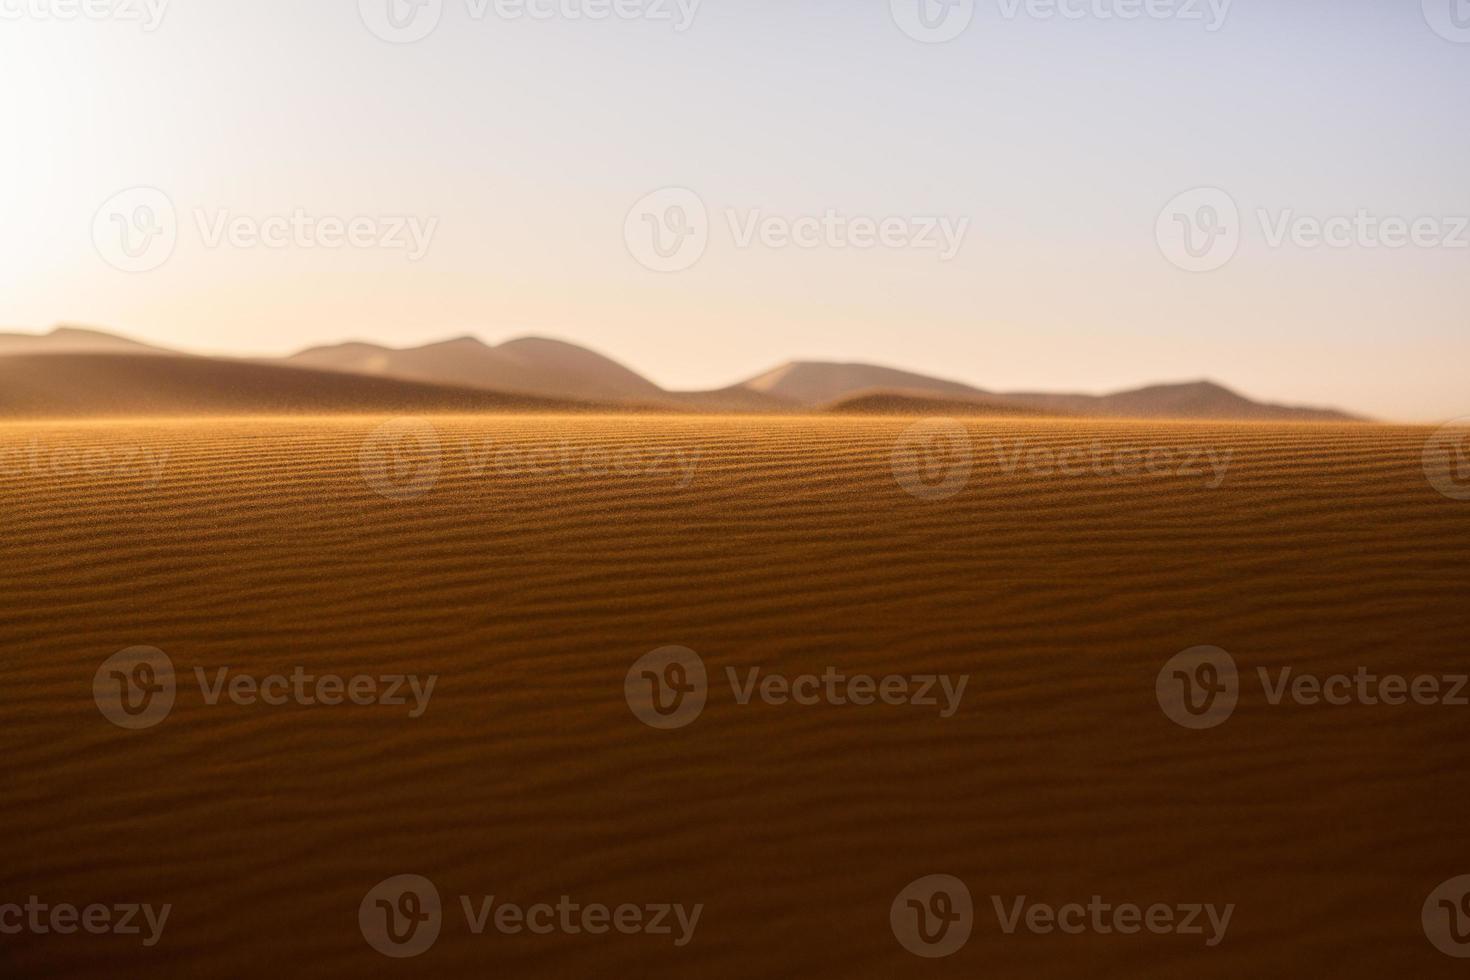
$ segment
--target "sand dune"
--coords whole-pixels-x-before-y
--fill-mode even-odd
[[[709,391],[671,392],[667,394],[678,404],[691,411],[720,414],[727,413],[744,413],[775,414],[801,412],[807,407],[783,397],[753,390],[740,385]]]
[[[170,354],[171,352],[110,333],[78,327],[58,326],[46,334],[0,333],[0,355],[47,353],[95,353]]]
[[[0,416],[41,418],[123,416],[392,411],[577,410],[577,403],[365,376],[229,360],[157,355],[117,354],[47,354],[0,356]]]
[[[964,417],[991,416],[1023,417],[1068,414],[1060,411],[1054,412],[1008,403],[998,398],[978,397],[961,400],[940,398],[905,392],[879,391],[859,394],[843,398],[825,407],[825,411],[836,414],[865,415]]]
[[[394,349],[371,344],[356,343],[306,350],[288,359],[293,365],[405,378],[435,383],[570,400],[612,402],[634,402],[652,406],[667,400],[662,389],[607,357],[575,345],[541,338],[523,338],[492,347],[471,336],[415,348]]]
[[[829,405],[877,392],[908,397],[934,398],[992,406],[998,403],[1055,415],[1119,418],[1260,421],[1356,421],[1350,414],[1331,409],[1307,408],[1256,402],[1211,381],[1151,386],[1107,395],[1022,392],[990,392],[969,385],[873,365],[819,362],[793,362],[744,383],[745,388],[781,397],[809,407]]]
[[[1138,419],[1179,419],[1233,421],[1315,421],[1336,422],[1355,421],[1353,416],[1335,409],[1292,406],[1256,402],[1213,382],[1199,381],[1189,383],[1158,385],[1102,396],[1013,392],[999,394],[994,397],[1017,404],[1065,414]]]
[[[1151,386],[1107,395],[1025,392],[991,393],[972,386],[881,366],[824,362],[792,362],[741,383],[710,391],[667,391],[606,356],[574,344],[542,338],[522,338],[492,347],[471,336],[403,349],[358,342],[311,348],[286,358],[253,358],[253,363],[304,368],[533,397],[568,403],[598,403],[611,407],[771,414],[824,411],[836,404],[851,402],[870,413],[878,395],[889,400],[887,414],[897,414],[903,399],[936,399],[948,402],[969,402],[978,407],[951,409],[971,416],[992,413],[997,405],[1011,406],[1010,413],[1115,418],[1262,421],[1360,421],[1342,411],[1256,402],[1212,381]],[[177,354],[97,331],[61,327],[47,335],[0,334],[0,354],[91,353]],[[307,398],[291,411],[332,411],[334,403]],[[372,410],[371,403],[354,400],[348,409]],[[913,402],[912,412],[929,411],[921,403]],[[457,406],[466,410],[477,405],[460,401]],[[83,409],[64,414],[86,415]]]
[[[887,391],[917,393],[954,400],[984,399],[988,393],[972,386],[909,372],[874,365],[801,361],[786,364],[744,382],[744,387],[807,405],[823,405],[869,391]]]
[[[905,492],[894,472],[910,423],[893,419],[519,416],[438,418],[395,469],[374,465],[400,449],[373,418],[4,424],[0,429],[1,573],[7,833],[0,836],[0,894],[174,903],[167,939],[150,951],[128,937],[16,936],[0,942],[7,976],[990,976],[1213,977],[1457,975],[1419,930],[1420,905],[1437,883],[1467,870],[1465,710],[1442,707],[1272,707],[1256,695],[1215,731],[1189,732],[1166,719],[1155,699],[1155,676],[1174,653],[1205,643],[1231,650],[1242,668],[1419,673],[1463,669],[1470,626],[1470,510],[1430,489],[1420,468],[1425,431],[1397,427],[967,421],[973,470],[948,497]],[[938,872],[963,878],[986,910],[990,894],[1067,901],[1234,903],[1230,936],[1215,949],[1184,936],[1004,936],[987,912],[966,947],[946,961],[916,960],[889,933],[889,903],[910,880]],[[453,907],[435,946],[415,961],[381,958],[358,933],[358,903],[383,878],[411,872],[433,879],[451,908],[460,894],[537,901],[704,903],[697,937],[684,949],[647,935],[472,936]],[[437,673],[439,690],[419,720],[371,707],[207,705],[188,676],[225,667],[248,672]],[[952,719],[912,706],[737,704],[724,671],[969,674],[969,693]],[[149,731],[125,731],[103,720],[91,694],[103,658],[134,644],[166,650],[184,679],[171,715]],[[637,657],[671,643],[699,652],[713,682],[703,715],[678,732],[645,727],[624,703],[624,678]],[[1063,474],[1045,464],[1067,450],[1111,464]],[[1170,467],[1141,469],[1146,449],[1169,450]]]

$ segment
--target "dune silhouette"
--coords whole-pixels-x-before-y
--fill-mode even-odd
[[[63,327],[44,335],[0,334],[0,376],[13,382],[0,404],[8,414],[240,411],[368,411],[420,406],[422,410],[482,410],[563,407],[761,414],[837,411],[846,413],[987,415],[994,414],[1228,421],[1355,421],[1359,418],[1335,409],[1260,403],[1212,381],[1156,385],[1110,394],[992,392],[959,382],[876,365],[811,361],[791,362],[740,383],[712,391],[667,391],[616,360],[576,344],[530,336],[493,346],[469,335],[407,349],[360,342],[313,347],[283,358],[240,359],[196,356],[154,347],[101,331]],[[52,358],[66,355],[73,361],[16,361],[16,357]],[[95,359],[102,355],[131,355],[115,360]]]

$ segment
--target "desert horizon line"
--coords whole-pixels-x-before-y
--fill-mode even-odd
[[[1264,407],[1319,413],[1334,413],[1355,421],[1426,422],[1430,420],[1402,420],[1371,417],[1348,408],[1263,399],[1217,377],[1202,373],[1190,378],[1154,379],[1114,388],[1060,389],[1043,388],[1009,389],[993,388],[951,375],[940,375],[887,362],[852,360],[840,357],[788,357],[763,370],[712,389],[662,385],[603,348],[541,332],[517,333],[497,341],[487,340],[481,331],[447,332],[442,338],[419,343],[399,344],[357,336],[346,339],[311,341],[295,345],[283,354],[196,350],[147,339],[134,332],[97,324],[60,320],[43,327],[0,327],[0,339],[43,339],[71,336],[92,336],[116,340],[162,354],[252,362],[292,362],[316,354],[362,347],[395,353],[418,352],[472,343],[492,352],[527,344],[550,344],[590,354],[636,376],[654,390],[675,396],[707,394],[751,387],[782,372],[804,367],[888,372],[906,376],[918,383],[929,382],[958,390],[944,397],[961,402],[969,395],[999,397],[1076,398],[1106,398],[1173,389],[1211,389]],[[866,390],[899,393],[910,391],[898,384],[891,387],[873,386]],[[395,371],[383,371],[384,376],[399,376]]]

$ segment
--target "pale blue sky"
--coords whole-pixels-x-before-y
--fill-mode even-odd
[[[1196,21],[1006,18],[1002,0],[980,0],[970,29],[946,44],[922,44],[900,31],[885,0],[704,0],[684,33],[667,22],[472,19],[467,0],[447,0],[438,29],[417,44],[388,44],[367,30],[356,0],[173,1],[151,33],[130,22],[59,21],[30,11],[48,0],[0,0],[18,19],[0,20],[0,132],[6,133],[0,198],[0,326],[38,329],[59,321],[92,323],[196,350],[271,353],[352,337],[404,345],[472,331],[492,341],[530,332],[558,336],[605,350],[669,387],[718,387],[792,358],[869,360],[957,378],[986,387],[1100,390],[1209,376],[1264,399],[1336,404],[1386,417],[1430,420],[1470,414],[1470,248],[1271,248],[1255,214],[1470,216],[1470,45],[1441,38],[1416,0],[1235,0],[1217,32]],[[950,263],[925,250],[735,247],[725,210],[782,215],[951,216],[970,220],[962,252]],[[262,218],[298,208],[317,216],[412,215],[439,222],[427,256],[413,263],[397,250],[209,247],[196,225],[196,211]],[[665,275],[641,267],[624,243],[624,219],[636,200],[668,185],[695,190],[712,215],[711,245],[692,269]],[[1198,186],[1225,189],[1243,212],[1240,251],[1223,269],[1193,274],[1172,266],[1155,240],[1156,218],[1174,196]],[[178,248],[161,268],[127,274],[105,263],[91,233],[99,205],[139,184],[164,189],[178,210]]]

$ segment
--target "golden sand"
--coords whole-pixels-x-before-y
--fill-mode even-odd
[[[1436,493],[1421,469],[1426,431],[1415,428],[966,420],[972,469],[954,493],[909,493],[894,474],[910,419],[484,416],[430,419],[435,453],[374,418],[13,423],[0,426],[0,626],[4,663],[0,894],[74,902],[170,902],[166,938],[146,951],[131,937],[4,936],[6,975],[559,976],[1450,976],[1419,926],[1420,903],[1441,880],[1468,871],[1466,707],[1269,705],[1255,669],[1416,674],[1466,669],[1470,607],[1470,505]],[[1234,903],[1229,938],[1214,949],[1186,936],[1006,936],[994,925],[990,895],[1040,900]],[[514,902],[703,903],[697,936],[686,948],[649,935],[470,935],[457,905],[460,894]],[[438,675],[422,718],[382,706],[207,705],[192,675],[210,672]],[[914,705],[738,704],[726,678],[762,672],[968,675],[968,686],[953,718]],[[888,928],[889,903],[909,881],[936,872],[961,877],[976,896],[976,933],[956,956],[931,963],[905,953]],[[432,951],[400,963],[374,953],[358,930],[358,902],[381,879],[406,872],[432,878],[445,900],[446,924]],[[1216,730],[1186,731],[1160,711],[1154,679],[1170,656],[1203,643],[1229,650],[1246,676],[1237,713]],[[105,657],[138,644],[165,650],[180,673],[177,701],[166,721],[142,732],[112,726],[93,703],[92,678]],[[644,726],[624,702],[624,677],[637,657],[672,643],[697,651],[711,677],[704,714],[677,732]]]

